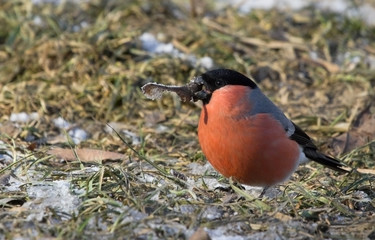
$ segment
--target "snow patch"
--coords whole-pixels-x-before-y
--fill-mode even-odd
[[[33,112],[29,114],[25,112],[21,112],[19,113],[12,113],[10,117],[10,121],[12,122],[25,123],[30,121],[39,119],[39,114],[37,112]]]
[[[59,118],[53,119],[53,121],[54,125],[59,128],[62,129],[68,129],[71,125],[70,123],[63,118],[61,117],[57,117]]]
[[[184,60],[188,62],[193,66],[200,66],[206,69],[210,69],[214,67],[214,62],[211,58],[207,56],[202,58],[198,58],[195,56],[190,54],[186,54],[181,52],[176,48],[174,46],[172,43],[162,43],[156,39],[154,35],[150,33],[143,33],[139,38],[142,44],[143,49],[148,52],[154,54],[158,55],[163,54],[167,54],[180,59]]]
[[[70,214],[78,213],[77,207],[80,203],[78,196],[72,193],[71,188],[70,182],[65,180],[56,180],[58,181],[37,183],[27,187],[27,191],[28,195],[32,200],[25,203],[23,206],[30,209],[39,210],[36,213],[28,215],[27,220],[34,220],[41,221],[43,217],[46,213],[46,208],[52,208],[57,211]],[[61,215],[66,217],[68,215]]]
[[[87,140],[89,135],[88,134],[86,131],[80,128],[74,128],[70,130],[69,130],[68,134],[72,139],[75,144],[78,144],[83,141]]]

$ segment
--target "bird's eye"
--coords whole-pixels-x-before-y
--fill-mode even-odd
[[[221,87],[225,85],[223,80],[216,80],[215,83],[216,88],[217,87]]]

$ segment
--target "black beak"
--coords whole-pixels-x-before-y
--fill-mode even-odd
[[[194,95],[193,100],[195,101],[202,100],[204,104],[205,103],[208,103],[211,97],[211,92],[207,91],[207,87],[206,83],[200,75],[193,80],[193,82],[201,87],[201,90],[194,93]]]

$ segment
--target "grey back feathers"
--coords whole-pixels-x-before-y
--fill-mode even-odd
[[[253,103],[252,108],[250,112],[250,115],[255,115],[260,113],[264,113],[271,114],[274,118],[280,122],[285,130],[288,137],[289,137],[294,134],[295,130],[295,126],[273,102],[263,94],[259,88],[256,88],[251,91],[250,98],[251,103]]]

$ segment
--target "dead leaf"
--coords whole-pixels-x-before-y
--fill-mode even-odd
[[[94,149],[77,149],[76,152],[80,161],[85,162],[98,162],[108,160],[113,160],[111,161],[120,160],[124,157],[124,154],[117,153],[113,152]],[[77,160],[77,158],[72,149],[55,148],[50,150],[46,153],[53,155],[54,155],[59,158],[63,159],[67,161],[73,161]]]

